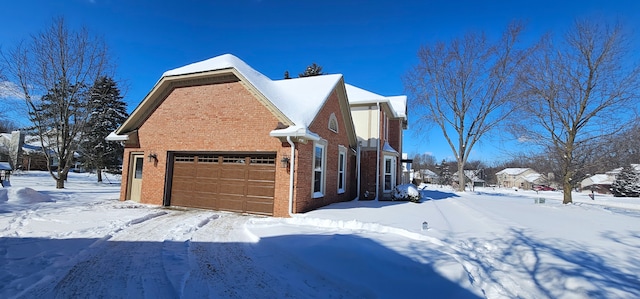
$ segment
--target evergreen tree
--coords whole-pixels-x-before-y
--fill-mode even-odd
[[[634,169],[630,167],[624,167],[622,171],[617,175],[615,180],[612,184],[611,189],[612,192],[615,197],[640,197],[640,174],[634,171]]]
[[[90,115],[85,136],[81,145],[81,159],[86,168],[97,170],[98,183],[102,181],[102,169],[115,167],[122,164],[123,145],[116,142],[109,142],[104,139],[108,134],[114,131],[127,119],[128,115],[126,111],[126,103],[122,101],[122,97],[115,81],[109,77],[103,76],[96,81],[91,89],[90,100]]]
[[[284,72],[284,79],[291,79],[290,75],[288,71],[288,70]]]
[[[304,72],[304,73],[299,74],[299,77],[307,77],[314,76],[323,75],[322,71],[322,67],[316,64],[317,63],[313,63],[307,67]]]

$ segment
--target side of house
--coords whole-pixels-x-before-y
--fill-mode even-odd
[[[125,142],[122,184],[120,199],[161,205],[205,208],[285,217],[293,213],[305,212],[332,203],[357,198],[358,146],[345,86],[342,75],[329,75],[274,81],[261,74],[233,55],[227,54],[166,72],[145,98],[120,128],[110,135],[109,140]]]
[[[402,161],[401,157],[403,136],[403,131],[407,129],[406,96],[385,97],[346,83],[346,88],[348,96],[356,134],[358,138],[360,154],[359,198],[365,200],[389,199],[394,188],[402,179]]]

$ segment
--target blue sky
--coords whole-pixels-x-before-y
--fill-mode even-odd
[[[0,45],[5,49],[48,25],[53,17],[64,16],[71,26],[83,25],[106,39],[117,65],[117,79],[126,83],[126,100],[131,111],[143,99],[164,71],[230,52],[272,79],[281,79],[286,69],[294,76],[313,62],[323,66],[324,73],[343,73],[346,82],[382,95],[404,95],[402,76],[417,62],[416,53],[420,45],[437,40],[447,40],[471,30],[483,30],[493,37],[501,33],[509,21],[516,19],[528,22],[528,35],[535,37],[549,30],[560,33],[577,17],[603,17],[607,19],[619,18],[636,31],[640,30],[640,1],[593,0],[571,1],[514,1],[485,0],[481,1],[333,1],[292,1],[255,0],[218,1],[105,0],[23,0],[3,2],[0,12]],[[438,130],[420,131],[414,122],[418,117],[409,108],[410,128],[405,134],[404,152],[413,153],[431,153],[438,159],[452,159],[451,151]],[[508,159],[506,153],[513,150],[514,142],[495,137],[478,144],[469,159],[475,160],[494,161]]]

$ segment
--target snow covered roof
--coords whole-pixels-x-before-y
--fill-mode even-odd
[[[10,170],[8,171],[12,170],[11,166],[10,166],[9,162],[0,162],[0,170]]]
[[[387,103],[395,118],[401,118],[406,119],[407,117],[406,111],[407,103],[407,97],[403,95],[399,96],[389,96],[389,97],[380,95],[349,84],[345,84],[346,89],[350,104],[358,104],[381,103]]]
[[[597,174],[587,178],[594,184],[612,184],[614,179],[614,177],[610,175],[604,174]]]
[[[621,173],[624,168],[625,167],[619,167],[612,170],[606,172],[607,176],[608,175],[614,176],[620,173]],[[630,164],[630,167],[636,172],[640,173],[640,164]]]
[[[475,170],[471,169],[472,170],[466,169],[468,170],[464,170],[464,174],[470,181],[475,182],[484,182],[484,180],[479,177],[479,170]],[[454,181],[458,181],[458,171],[457,171],[452,174],[452,176]]]
[[[339,74],[307,77],[274,81],[257,71],[235,56],[230,54],[226,54],[191,64],[165,72],[162,77],[168,77],[212,71],[217,70],[234,69],[238,72],[297,126],[307,126],[311,123],[330,94],[343,77]]]
[[[403,95],[401,96],[396,96],[388,97],[388,98],[390,102],[391,106],[398,117],[406,119],[407,117],[407,96]]]
[[[133,112],[130,117],[114,134],[110,134],[109,140],[119,140],[126,139],[122,135],[130,133],[137,129],[159,104],[162,91],[170,86],[169,81],[175,81],[183,79],[213,76],[231,75],[248,84],[246,84],[263,104],[265,104],[284,125],[294,128],[288,131],[275,130],[277,136],[289,132],[296,133],[302,128],[313,137],[315,133],[309,132],[307,128],[313,121],[333,91],[337,90],[339,98],[344,99],[345,105],[341,108],[352,145],[357,143],[354,132],[342,74],[334,74],[273,81],[235,56],[229,53],[167,71],[163,75],[151,91]]]
[[[534,173],[521,177],[525,180],[530,183],[534,183],[542,177],[542,175],[538,173]]]
[[[496,173],[497,174],[503,174],[512,175],[512,176],[521,174],[528,170],[530,170],[530,168],[506,168]]]
[[[419,170],[419,172],[422,176],[431,177],[438,177],[438,175],[434,172],[428,169],[421,169],[423,170]]]
[[[388,98],[352,85],[350,84],[345,84],[346,90],[351,104],[370,103],[384,102],[388,102]]]
[[[386,140],[383,146],[382,151],[384,151],[392,153],[398,153]]]

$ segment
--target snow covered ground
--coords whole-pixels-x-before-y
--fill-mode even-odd
[[[363,298],[640,298],[640,199],[618,198],[597,195],[594,201],[585,194],[575,194],[573,205],[561,205],[561,193],[484,188],[461,193],[431,185],[422,194],[430,199],[419,202],[348,202],[336,204],[289,219],[268,218],[213,211],[168,208],[117,201],[120,187],[118,178],[108,177],[113,184],[95,182],[95,177],[85,174],[71,174],[65,190],[56,190],[54,182],[46,172],[29,172],[11,176],[11,187],[0,189],[0,298],[81,298],[96,297],[119,298],[330,298],[334,297]]]

